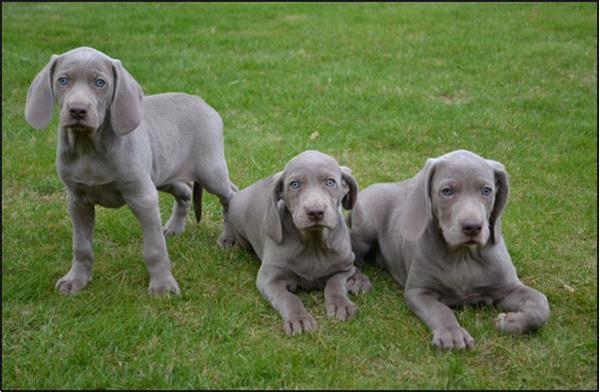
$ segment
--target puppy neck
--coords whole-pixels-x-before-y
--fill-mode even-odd
[[[299,234],[302,243],[307,245],[314,244],[322,244],[320,243],[326,244],[327,240],[330,235],[331,230],[323,227],[318,229],[308,230],[297,230]]]
[[[69,127],[64,128],[60,127],[60,135],[62,152],[71,155],[81,155],[96,154],[103,155],[107,152],[106,145],[113,145],[118,141],[118,137],[112,130],[109,122],[104,122],[97,130],[75,130]],[[115,140],[107,140],[109,139],[117,139]]]

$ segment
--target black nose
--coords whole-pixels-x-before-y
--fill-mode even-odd
[[[75,107],[68,110],[72,118],[79,120],[83,119],[85,118],[87,114],[87,110],[83,108],[77,107]]]
[[[478,235],[480,233],[482,226],[481,224],[472,222],[466,222],[462,224],[462,232],[466,235],[470,237],[474,237]]]
[[[317,222],[323,219],[324,214],[324,210],[320,209],[315,209],[307,211],[307,214],[310,220],[314,222]]]

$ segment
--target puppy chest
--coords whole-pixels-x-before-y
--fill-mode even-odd
[[[120,178],[128,169],[119,167],[120,160],[112,157],[105,157],[95,153],[86,155],[64,154],[57,159],[57,165],[58,173],[62,181],[68,185],[74,185],[79,184],[90,187],[97,187],[110,185]]]
[[[454,268],[444,274],[438,276],[440,288],[441,301],[450,306],[475,305],[491,305],[493,301],[493,294],[496,283],[500,280],[500,276],[495,276],[491,271],[476,267],[471,266],[467,267],[463,266],[460,268]]]
[[[294,261],[292,265],[292,271],[301,278],[308,282],[313,282],[317,283],[322,281],[322,279],[339,272],[345,271],[351,268],[352,264],[352,258],[344,258],[336,254],[317,254],[310,252],[306,252],[306,253],[299,255]]]
[[[79,183],[75,183],[71,188],[73,189],[76,196],[85,202],[90,204],[99,205],[110,208],[116,208],[125,204],[125,202],[120,191],[116,187],[111,184],[96,186],[91,186]]]

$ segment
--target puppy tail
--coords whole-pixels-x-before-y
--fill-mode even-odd
[[[193,193],[192,197],[195,219],[196,217],[196,222],[199,223],[201,219],[202,211],[202,193],[203,189],[199,183],[195,182],[194,181],[193,188]]]

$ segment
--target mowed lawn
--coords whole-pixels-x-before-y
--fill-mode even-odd
[[[2,3],[2,388],[598,388],[598,266],[597,5],[572,3],[500,4],[305,4]],[[552,313],[548,324],[540,331],[522,336],[501,335],[491,324],[498,311],[490,307],[456,310],[458,320],[476,340],[476,348],[463,352],[438,352],[431,347],[431,333],[404,303],[401,289],[381,268],[365,268],[375,287],[369,294],[354,299],[361,312],[350,322],[328,320],[321,291],[299,294],[319,325],[316,332],[291,338],[284,335],[281,318],[259,294],[254,284],[260,261],[240,249],[224,251],[215,244],[223,223],[217,197],[205,193],[203,221],[197,226],[190,212],[187,232],[166,242],[183,295],[177,298],[153,298],[147,295],[148,276],[142,256],[142,233],[130,210],[97,208],[94,280],[83,293],[65,298],[55,292],[54,282],[68,271],[71,261],[71,224],[66,209],[66,193],[54,166],[58,123],[56,115],[47,131],[36,131],[25,122],[23,114],[28,85],[52,56],[82,45],[95,47],[120,60],[148,94],[179,90],[200,95],[222,115],[225,125],[225,149],[232,180],[242,188],[281,169],[290,158],[305,149],[319,149],[351,168],[361,187],[413,177],[428,159],[461,147],[504,163],[510,176],[511,194],[503,220],[503,233],[521,281],[547,294]],[[161,212],[165,220],[171,211],[172,198],[161,194]]]

